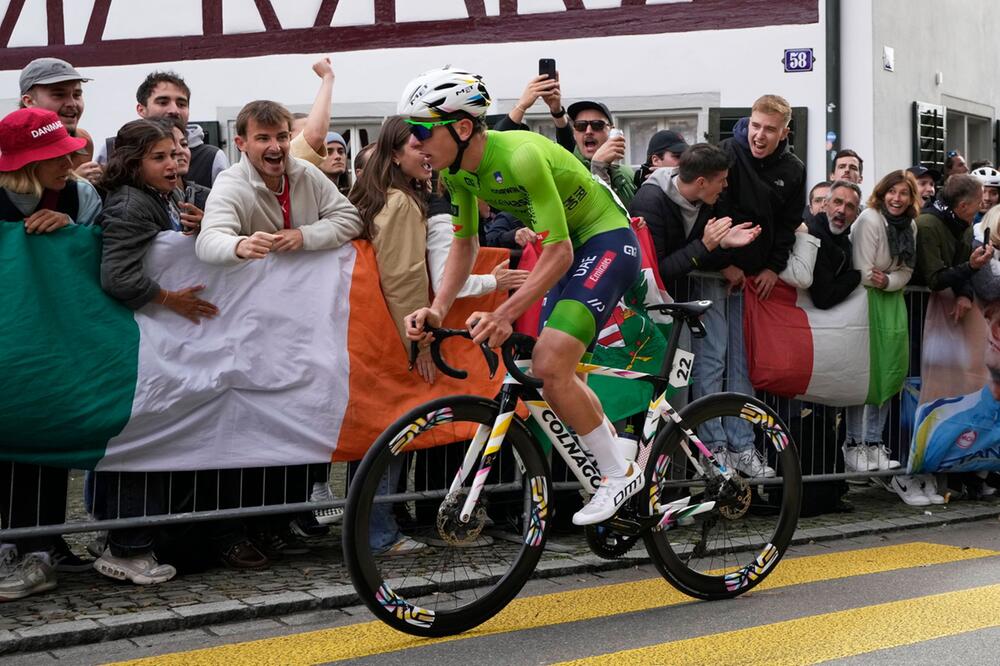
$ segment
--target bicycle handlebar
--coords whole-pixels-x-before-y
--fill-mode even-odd
[[[536,340],[530,336],[515,332],[501,345],[501,354],[505,368],[512,377],[525,386],[537,389],[542,388],[542,381],[524,373],[516,364],[516,355],[529,355]],[[466,329],[454,329],[436,328],[425,324],[425,332],[433,334],[434,339],[430,346],[431,357],[435,364],[444,374],[457,379],[465,379],[468,375],[467,371],[450,367],[442,356],[440,346],[444,340],[455,336],[472,340],[471,333]],[[498,355],[484,343],[480,343],[480,347],[490,371],[490,379],[494,377],[499,366]],[[410,348],[409,369],[413,369],[419,350],[418,342],[413,341]]]

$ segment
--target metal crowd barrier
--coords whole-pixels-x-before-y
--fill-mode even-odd
[[[250,470],[219,470],[195,472],[126,473],[134,500],[137,487],[142,489],[142,502],[122,501],[122,491],[113,473],[87,473],[77,470],[40,472],[38,467],[0,462],[0,543],[32,537],[134,527],[162,526],[232,519],[252,519],[343,506],[354,464],[306,465]],[[803,466],[803,481],[809,482],[876,477],[905,473],[910,435],[905,417],[908,406],[915,407],[916,400],[907,396],[912,384],[892,399],[883,439],[901,468],[876,472],[845,473],[840,449],[844,439],[843,410],[758,393],[758,397],[772,404],[785,421],[799,447],[812,447],[810,459]],[[443,496],[449,479],[438,479],[431,464],[420,460],[427,452],[413,454],[418,462],[409,466],[406,490],[379,498],[384,502],[403,502]],[[918,378],[922,328],[929,294],[925,288],[913,287],[905,289],[910,328],[910,368],[907,377]],[[553,466],[553,480],[555,489],[579,489],[579,484],[559,459]],[[312,503],[309,499],[314,480],[328,478],[335,498]],[[60,495],[62,483],[68,483],[66,507],[52,506],[51,497]],[[154,487],[164,489],[166,501],[149,502]],[[816,424],[836,424],[837,437],[829,437],[829,428],[816,428]],[[35,494],[35,503],[23,502],[24,493]],[[95,516],[95,502],[106,508]],[[697,274],[692,277],[702,278],[719,276]],[[779,478],[762,483],[781,482]]]

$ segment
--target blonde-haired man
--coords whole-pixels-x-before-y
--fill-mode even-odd
[[[725,390],[751,392],[743,339],[743,287],[746,282],[761,300],[768,297],[787,261],[794,243],[794,231],[801,222],[806,200],[804,164],[792,153],[787,141],[792,108],[784,98],[776,95],[764,95],[755,101],[749,118],[743,118],[734,126],[733,135],[719,145],[731,160],[727,186],[716,206],[717,217],[731,217],[734,223],[750,222],[761,228],[760,236],[747,246],[730,250],[729,264],[720,270],[725,280],[699,279],[695,285],[698,297],[714,301],[713,308],[705,314],[708,336],[696,341],[693,392],[695,398],[723,390],[723,376],[728,380]],[[722,457],[722,462],[749,476],[774,476],[774,472],[755,449],[750,425],[733,419],[733,424],[712,423],[702,428],[701,434],[706,444]]]

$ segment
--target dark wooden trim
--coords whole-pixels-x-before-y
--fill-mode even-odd
[[[223,33],[223,9],[222,0],[202,0],[202,31],[204,35],[217,35]]]
[[[322,0],[321,4],[314,22],[314,27],[329,27],[335,13],[339,0]]]
[[[0,70],[20,69],[34,58],[45,56],[65,58],[76,66],[106,66],[218,58],[234,58],[293,53],[323,53],[361,50],[458,44],[495,43],[501,40],[513,42],[641,34],[664,34],[693,31],[816,23],[818,19],[818,0],[699,0],[688,4],[647,6],[512,16],[487,16],[463,19],[337,27],[319,27],[282,30],[279,35],[258,33],[223,35],[113,40],[94,43],[103,31],[108,0],[97,0],[88,31],[88,38],[83,45],[44,47],[0,48]],[[105,18],[99,21],[98,6],[104,6]]]
[[[517,0],[500,0],[499,9],[500,16],[507,17],[517,15]]]
[[[65,45],[64,21],[63,4],[62,0],[46,0],[47,27],[48,41],[48,45]]]
[[[4,15],[2,22],[0,22],[0,47],[6,48],[24,6],[26,0],[11,0]]]
[[[563,3],[567,11],[580,10],[585,10],[586,8],[582,0],[563,0]]]
[[[646,0],[622,0],[622,7],[631,7],[646,6]]]
[[[394,24],[396,20],[395,17],[395,0],[374,0],[375,20],[375,24]]]
[[[466,9],[470,18],[477,18],[486,16],[485,4],[484,0],[465,0]]]
[[[84,38],[84,44],[90,44],[101,42],[103,38],[103,34],[107,23],[111,0],[95,0],[90,19]],[[149,60],[144,60],[139,62],[149,62]],[[122,40],[125,41],[133,41],[131,40]]]
[[[280,22],[270,0],[254,0],[266,31],[281,31],[282,29]]]

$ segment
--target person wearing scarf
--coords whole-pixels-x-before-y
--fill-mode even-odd
[[[919,213],[919,196],[917,183],[912,174],[902,169],[889,173],[881,179],[868,200],[866,210],[860,215],[851,232],[854,265],[861,271],[861,283],[869,289],[900,293],[911,279],[916,262],[916,218]],[[852,471],[870,471],[899,468],[899,462],[891,459],[889,451],[882,443],[882,435],[889,407],[888,401],[881,406],[863,405],[847,408],[847,441],[845,445],[845,459]],[[920,479],[906,486],[921,487]],[[934,486],[929,483],[927,496]]]

